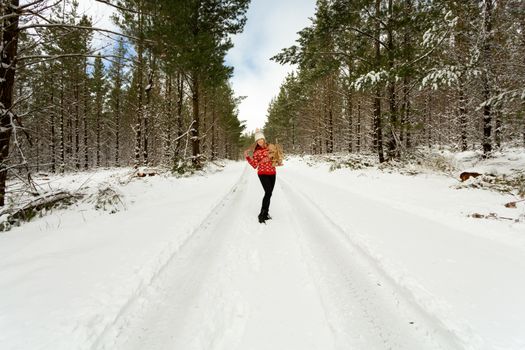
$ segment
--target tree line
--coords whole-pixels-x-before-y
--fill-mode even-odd
[[[482,149],[485,158],[504,143],[525,145],[525,2],[518,0],[488,0],[466,1],[436,0],[318,0],[316,12],[311,24],[299,32],[296,45],[284,49],[272,59],[278,62],[297,64],[297,71],[287,76],[269,107],[265,133],[281,142],[289,152],[326,153],[338,151],[358,152],[373,151],[381,162],[401,158],[421,146],[448,145],[457,150]]]
[[[116,32],[94,26],[92,17],[79,13],[78,0],[34,0],[20,4],[19,0],[0,0],[1,41],[0,96],[0,205],[4,205],[7,177],[12,176],[28,182],[28,187],[38,191],[31,183],[32,172],[62,172],[106,166],[139,166],[162,165],[180,173],[190,167],[199,170],[204,162],[220,158],[237,158],[243,139],[244,123],[238,119],[239,98],[235,96],[229,82],[233,69],[225,64],[225,55],[232,46],[231,35],[240,33],[244,27],[249,0],[214,1],[210,0],[96,0],[114,12],[113,20],[120,30]],[[94,33],[108,37],[105,45],[94,43]]]

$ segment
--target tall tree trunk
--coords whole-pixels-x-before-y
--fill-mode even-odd
[[[119,167],[120,165],[120,119],[121,121],[120,110],[121,106],[120,105],[120,90],[119,88],[115,97],[115,166]],[[121,84],[120,79],[116,80],[116,84]]]
[[[381,119],[381,86],[377,83],[375,89],[373,116],[374,114],[374,145],[378,155],[380,164],[385,161],[383,149],[382,124]],[[375,52],[376,68],[380,69],[381,59],[380,44],[381,24],[379,20],[380,14],[381,0],[376,0],[375,6],[376,24],[374,45],[375,43]]]
[[[201,98],[202,102],[203,109],[202,118],[202,123],[201,128],[204,132],[202,136],[203,138],[201,145],[201,152],[204,156],[207,152],[206,142],[207,128],[207,123],[206,125],[208,110],[208,106],[209,100],[207,91],[204,91]]]
[[[501,147],[502,137],[501,139],[503,125],[502,118],[502,114],[501,109],[497,108],[495,115],[496,116],[495,125],[495,142],[497,149],[501,148]]]
[[[523,143],[523,147],[525,147],[525,115],[523,116],[522,125],[522,131]],[[524,110],[525,108],[525,104],[521,104],[524,105]]]
[[[359,154],[361,151],[361,98],[358,97],[357,100],[357,117],[356,142],[356,150]]]
[[[329,142],[328,153],[333,153],[334,149],[334,124],[333,107],[331,99],[330,98],[329,113],[329,129],[328,127],[329,133]],[[330,91],[330,95],[332,94]]]
[[[59,150],[60,158],[60,172],[64,172],[65,168],[65,139],[64,116],[64,111],[65,107],[64,98],[64,87],[65,79],[62,72],[61,86],[60,91],[60,120],[59,124],[60,136],[60,152]]]
[[[294,154],[296,150],[296,128],[295,123],[296,125],[295,119],[296,121],[296,116],[295,113],[292,117],[292,150]]]
[[[411,132],[412,128],[411,118],[411,104],[410,93],[408,90],[408,86],[407,84],[405,93],[406,95],[405,107],[404,116],[404,122],[406,133],[406,147],[407,149],[411,149],[412,145],[412,136]]]
[[[482,139],[483,153],[484,157],[487,157],[492,150],[492,142],[491,138],[492,130],[492,113],[489,101],[492,95],[491,86],[492,82],[491,79],[492,61],[491,57],[492,53],[492,22],[493,0],[484,0],[484,10],[483,31],[484,33],[482,47],[482,60],[483,64],[482,71],[482,95],[485,103],[483,109],[483,141]]]
[[[120,166],[120,134],[121,112],[121,97],[122,75],[122,68],[121,63],[119,58],[116,68],[116,72],[114,84],[114,113],[115,135],[115,154],[114,158],[115,166],[118,167]]]
[[[135,137],[135,167],[138,167],[140,163],[142,136],[143,108],[143,70],[144,60],[143,56],[144,52],[143,43],[143,25],[142,2],[140,1],[138,8],[138,23],[139,37],[137,41],[137,84],[136,82],[138,98],[136,114]]]
[[[215,123],[216,125],[216,103],[214,102],[212,106],[212,124],[211,131],[212,135],[211,142],[211,159],[212,161],[216,159],[217,155],[216,142],[215,132],[216,128]]]
[[[100,105],[101,101],[101,98],[97,97],[96,100],[97,100],[96,113],[96,166],[100,168],[101,158],[101,117],[102,109]],[[97,92],[98,95],[102,92]]]
[[[192,163],[195,168],[198,169],[201,167],[200,160],[200,150],[199,127],[200,118],[199,111],[199,88],[200,90],[199,82],[199,78],[195,72],[192,75],[192,96],[193,118],[194,123],[191,130],[192,140]]]
[[[329,123],[327,121],[328,117],[328,110],[326,100],[326,86],[323,86],[323,90],[324,94],[322,96],[321,103],[323,110],[323,120],[325,126]],[[328,132],[327,128],[323,128],[319,127],[322,132],[323,142],[324,140],[325,149],[328,150],[328,137],[326,136],[327,130]]]
[[[348,121],[348,152],[351,153],[353,152],[353,137],[354,139],[353,130],[353,96],[352,92],[350,88],[348,88],[347,97],[347,104],[346,113]]]
[[[177,135],[177,139],[175,147],[175,155],[177,158],[180,157],[181,141],[182,143],[181,137],[183,133],[183,116],[182,114],[184,98],[184,81],[181,72],[178,72],[177,77]]]
[[[334,120],[333,111],[334,107],[333,96],[335,88],[334,83],[333,75],[331,74],[328,78],[327,94],[328,94],[328,130],[327,153],[333,153],[334,149]]]
[[[466,102],[464,94],[464,86],[461,78],[460,77],[459,89],[458,93],[459,97],[458,96],[459,104],[458,108],[459,118],[460,133],[461,143],[461,150],[464,151],[468,150],[467,135],[468,121],[467,117],[466,106]]]
[[[81,166],[80,161],[80,124],[80,82],[76,80],[75,85],[75,152],[74,157],[77,170],[79,170]]]
[[[172,74],[168,74],[166,78],[165,98],[167,102],[166,112],[166,116],[167,130],[165,136],[165,143],[164,156],[165,160],[169,162],[172,158],[172,149],[173,117],[173,104],[172,97],[173,83],[173,79]]]
[[[153,85],[153,64],[151,64],[151,70],[148,79],[148,84],[145,89],[146,95],[146,104],[144,110],[144,137],[143,160],[143,164],[148,167],[149,164],[149,132],[150,134],[149,127],[150,112],[151,106],[150,104],[151,100],[151,93]]]
[[[399,148],[397,144],[397,136],[396,136],[398,120],[397,111],[397,103],[395,79],[393,75],[394,65],[394,52],[393,29],[394,24],[393,21],[393,0],[388,0],[388,11],[387,34],[387,43],[388,51],[387,55],[388,59],[389,74],[388,89],[388,97],[390,110],[388,134],[388,155],[389,159],[395,158],[399,158]]]
[[[71,96],[70,92],[71,86],[66,85],[67,88],[65,98],[65,105],[67,128],[67,136],[66,151],[66,155],[68,158],[68,160],[70,160],[73,153],[73,123],[71,109],[71,99],[70,101]]]
[[[50,124],[51,128],[50,133],[51,133],[50,142],[51,164],[51,172],[54,173],[56,172],[56,142],[55,119],[54,96],[54,85],[51,85],[50,108]]]
[[[410,140],[409,138],[410,132],[409,133],[410,125],[409,121],[410,119],[410,110],[411,106],[409,86],[410,82],[408,76],[404,76],[403,81],[403,95],[400,116],[400,123],[401,127],[400,132],[400,142],[402,146],[404,142],[406,148],[409,148]]]
[[[425,114],[426,122],[425,120],[426,138],[426,142],[428,147],[431,148],[432,146],[432,124],[431,126],[432,120],[431,110],[430,106],[431,102],[431,98],[430,93],[426,95],[425,104]]]
[[[329,119],[328,117],[329,126],[328,124],[329,137],[327,141],[327,153],[333,153],[333,148],[334,144],[333,139],[333,111],[331,107],[329,107],[328,113]]]
[[[522,135],[523,147],[525,147],[525,114],[523,114],[522,117]],[[522,105],[522,111],[525,111],[525,102],[524,102],[520,105]]]
[[[318,120],[317,127],[316,137],[317,141],[317,154],[321,154],[322,152],[322,138],[321,138],[323,127],[322,129],[321,113],[318,113],[318,115],[317,122]]]
[[[525,101],[522,101],[521,105],[522,117],[522,135],[523,147],[525,147]],[[525,50],[525,15],[521,15],[521,33],[522,51],[522,53],[524,48]],[[522,64],[525,64],[525,55],[523,55],[522,58]]]
[[[84,79],[84,94],[83,98],[84,103],[83,124],[83,137],[84,159],[84,169],[88,169],[89,165],[89,156],[88,133],[88,128],[89,106],[89,96],[90,98],[89,90],[87,74],[87,59],[84,64],[84,71],[86,75]]]
[[[410,88],[411,78],[406,72],[403,77],[403,90],[402,111],[400,114],[400,147],[404,144],[406,149],[411,149],[411,99]],[[412,62],[414,54],[413,55],[412,35],[411,30],[415,24],[411,18],[411,20],[404,30],[403,39],[403,50],[405,53],[405,58],[407,62]],[[404,9],[405,13],[412,13],[413,9],[412,0],[404,0]]]
[[[381,91],[380,87],[376,87],[376,90],[374,98],[374,108],[373,112],[374,118],[374,148],[375,148],[379,158],[379,162],[382,163],[385,161],[382,143],[383,143],[382,136],[381,113]]]
[[[40,165],[41,161],[40,157],[41,147],[41,142],[40,138],[36,138],[36,171],[39,172],[40,172]]]

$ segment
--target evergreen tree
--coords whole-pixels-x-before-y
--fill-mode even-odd
[[[110,98],[110,108],[113,119],[113,123],[114,147],[115,151],[114,156],[114,162],[116,166],[120,166],[121,158],[120,150],[121,144],[121,124],[122,120],[124,96],[123,95],[124,85],[126,81],[126,78],[124,70],[125,66],[125,58],[127,54],[124,42],[122,38],[118,40],[118,45],[114,52],[114,58],[108,73],[108,77],[111,85]]]
[[[488,156],[493,147],[517,138],[517,130],[523,130],[523,60],[517,56],[523,52],[523,29],[525,6],[520,2],[505,2],[495,5],[495,1],[465,2],[438,0],[421,2],[410,0],[399,1],[381,0],[319,0],[312,24],[300,31],[297,44],[283,50],[272,59],[282,63],[297,64],[298,70],[295,81],[286,78],[277,97],[271,102],[265,131],[275,135],[288,135],[294,127],[294,150],[318,153],[336,150],[361,151],[374,150],[380,161],[399,158],[419,146],[449,145],[464,150],[478,144]],[[292,86],[300,86],[301,98],[289,93]],[[299,129],[285,120],[294,120],[297,115],[301,120]],[[385,140],[386,158],[383,154],[383,136]]]
[[[102,141],[103,129],[105,128],[104,113],[105,102],[107,90],[107,86],[105,80],[106,74],[100,53],[95,59],[94,64],[94,68],[92,80],[92,90],[94,97],[94,104],[93,109],[96,140],[95,144],[96,152],[96,165],[98,168],[101,164],[102,150]]]
[[[200,126],[201,122],[200,100],[204,90],[208,87],[212,87],[229,78],[232,70],[224,65],[224,58],[227,52],[233,45],[229,36],[241,32],[246,20],[245,14],[250,0],[237,0],[226,2],[220,2],[211,0],[172,1],[164,0],[159,3],[162,9],[161,18],[155,22],[156,37],[166,40],[156,47],[165,52],[171,62],[189,77],[189,88],[191,92],[192,108],[192,163],[198,169],[202,163]]]

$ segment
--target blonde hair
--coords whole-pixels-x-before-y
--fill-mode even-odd
[[[273,144],[269,143],[264,140],[265,144],[268,148],[268,153],[270,158],[272,162],[272,166],[281,166],[283,162],[284,156],[283,147],[279,144]],[[257,142],[254,142],[245,150],[252,152],[254,152],[257,146]]]
[[[275,166],[281,166],[283,161],[284,155],[284,153],[281,145],[277,144],[269,144],[268,146],[270,159],[272,160],[272,165]]]

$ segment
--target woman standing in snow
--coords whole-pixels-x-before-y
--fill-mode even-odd
[[[256,129],[255,135],[255,145],[253,153],[253,158],[249,157],[248,150],[243,151],[245,158],[254,169],[258,169],[258,176],[263,187],[265,193],[262,201],[262,205],[260,213],[258,216],[259,222],[262,223],[271,218],[269,214],[270,197],[271,198],[276,179],[276,169],[274,165],[280,165],[280,161],[276,162],[271,157],[269,150],[269,146],[266,142],[264,135],[259,129]]]

